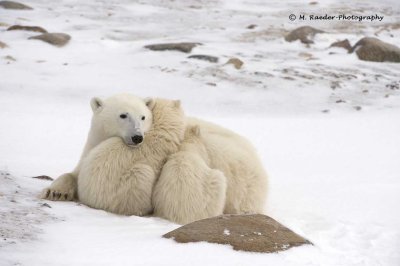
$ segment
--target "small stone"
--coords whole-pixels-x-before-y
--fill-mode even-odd
[[[5,43],[0,41],[0,49],[3,49],[8,47],[9,46]]]
[[[352,48],[349,52],[351,53],[355,51],[357,55],[360,60],[368,61],[381,62],[395,62],[400,63],[400,48],[396,46],[382,41],[376,38],[370,37],[366,37],[359,40]]]
[[[13,25],[6,30],[8,31],[17,30],[32,31],[36,32],[47,33],[47,32],[44,28],[36,26],[27,26],[17,25]]]
[[[338,47],[346,49],[348,51],[352,50],[351,49],[351,45],[349,41],[347,40],[349,39],[345,39],[345,40],[335,42],[330,45],[330,47]]]
[[[50,177],[45,175],[42,175],[40,176],[31,177],[37,179],[46,180],[53,181],[54,179]]]
[[[292,42],[298,40],[299,40],[303,43],[308,44],[315,43],[309,38],[313,38],[317,33],[323,33],[324,31],[316,29],[312,27],[308,26],[303,26],[298,28],[297,28],[289,33],[289,34],[285,36],[285,40],[288,42]]]
[[[324,113],[329,113],[331,111],[329,109],[325,109],[321,111]]]
[[[195,59],[207,61],[214,63],[217,63],[219,61],[218,57],[206,55],[192,55],[187,58],[194,59]]]
[[[335,102],[337,103],[346,103],[346,101],[342,99],[340,99]]]
[[[174,50],[186,53],[190,53],[194,47],[199,46],[197,45],[202,45],[201,43],[183,42],[179,43],[172,43],[154,44],[143,46],[146,48],[155,51],[159,51]]]
[[[42,207],[52,208],[49,204],[45,203],[41,204]]]
[[[312,243],[292,231],[268,216],[256,214],[250,215],[224,215],[201,220],[185,225],[164,235],[165,238],[173,238],[176,242],[183,243],[207,241],[205,242],[231,245],[234,250],[240,250],[254,252],[273,253],[289,249],[289,248]]]
[[[212,86],[216,87],[214,86],[217,86],[217,84],[212,82],[207,82],[206,85]]]
[[[253,29],[259,26],[255,25],[257,24],[252,24],[248,26],[247,25],[247,29]]]
[[[303,52],[301,52],[300,51],[299,56],[307,60],[315,59],[312,54]]]
[[[26,10],[32,10],[33,8],[29,6],[25,5],[21,3],[10,1],[0,1],[0,7],[3,7],[5,9],[9,9]]]
[[[239,60],[241,59],[235,58],[230,58],[225,64],[225,65],[228,64],[232,64],[236,69],[240,69],[243,65],[244,64],[243,61]]]
[[[0,27],[8,27],[9,25],[9,24],[2,22],[0,22]]]
[[[4,55],[4,59],[11,61],[14,61],[15,63],[16,59],[15,58],[9,55],[5,56]]]
[[[360,106],[354,106],[354,108],[355,110],[359,111],[363,108]]]
[[[361,92],[366,93],[370,92],[368,91],[370,90],[364,90]]]
[[[310,5],[317,5],[319,3],[315,1],[313,1],[308,4]]]
[[[61,47],[67,44],[71,38],[70,35],[62,33],[45,33],[43,34],[31,37],[30,37],[27,39],[34,40],[41,40],[48,43],[56,46]]]

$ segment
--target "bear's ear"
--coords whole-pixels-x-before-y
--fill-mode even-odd
[[[200,128],[198,125],[194,125],[196,126],[192,126],[190,130],[192,134],[196,136],[200,136],[201,133]]]
[[[179,108],[181,105],[181,101],[180,100],[177,100],[173,101],[173,106],[177,108]]]
[[[149,98],[145,98],[144,100],[147,107],[151,110],[153,109],[155,105],[155,101],[154,98],[148,97]]]
[[[99,98],[98,97],[94,97],[93,99],[92,97],[90,104],[93,111],[94,112],[100,111],[103,107],[104,105],[103,101]]]

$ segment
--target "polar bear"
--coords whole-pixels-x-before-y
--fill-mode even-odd
[[[53,182],[50,187],[43,190],[41,197],[45,199],[54,200],[74,200],[78,198],[78,179],[83,163],[90,152],[102,142],[121,144],[117,139],[121,140],[126,144],[123,148],[141,147],[141,142],[148,143],[148,136],[154,135],[159,141],[169,142],[168,150],[177,146],[181,138],[183,138],[185,127],[184,115],[179,101],[172,101],[159,99],[155,100],[151,98],[144,99],[128,94],[119,94],[104,100],[96,97],[91,100],[91,106],[93,111],[93,115],[91,125],[86,144],[78,164],[73,171],[62,175]],[[153,125],[154,115],[165,120],[165,124],[157,124]],[[157,152],[157,147],[162,147],[155,144],[151,151],[147,151],[145,156],[150,153]],[[167,115],[164,111],[173,106],[174,113]],[[164,132],[165,134],[161,137],[157,133]],[[97,147],[99,152],[105,148]],[[176,131],[171,130],[176,125]]]
[[[225,176],[221,171],[212,169],[208,166],[210,161],[206,148],[200,137],[200,128],[196,126],[186,128],[185,138],[180,147],[179,151],[169,157],[154,188],[153,195],[154,215],[160,217],[167,219],[180,224],[185,224],[190,222],[215,216],[222,214],[224,209],[226,197],[227,180]]]
[[[231,131],[214,124],[194,118],[187,118],[186,124],[189,129],[179,151],[169,157],[167,162],[164,166],[153,192],[153,201],[155,214],[172,221],[182,224],[192,222],[198,219],[219,215],[224,213],[229,214],[263,213],[267,190],[267,176],[254,148],[246,139]]]
[[[180,144],[183,139],[185,130],[185,116],[180,106],[180,102],[161,99],[155,99],[154,104],[151,108],[153,122],[151,127],[146,133],[142,144],[133,148],[125,144],[121,138],[113,137],[104,141],[91,150],[81,163],[78,179],[78,195],[79,201],[88,206],[123,215],[135,215],[140,216],[150,214],[153,210],[151,199],[153,187],[168,156],[178,151]]]

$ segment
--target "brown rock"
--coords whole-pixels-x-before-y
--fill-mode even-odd
[[[330,45],[330,47],[338,47],[346,49],[348,51],[350,51],[352,47],[351,46],[350,41],[349,43],[348,39],[346,39],[344,40],[335,42]]]
[[[14,61],[15,63],[16,59],[15,58],[9,55],[2,57],[6,60],[10,61]]]
[[[9,25],[9,24],[2,22],[0,22],[0,27],[8,27]]]
[[[36,176],[31,178],[46,180],[53,181],[54,179],[50,177],[45,175],[40,175],[42,176]]]
[[[190,53],[194,47],[198,46],[199,45],[203,45],[200,43],[183,42],[179,43],[171,43],[155,44],[143,46],[146,48],[154,51],[158,51],[175,50],[187,53]]]
[[[302,43],[309,44],[314,42],[309,38],[313,38],[317,33],[323,33],[324,31],[316,29],[312,27],[308,26],[302,26],[290,32],[289,34],[285,36],[285,40],[289,42],[294,42],[292,41],[300,40]]]
[[[210,243],[227,244],[232,246],[234,250],[239,250],[255,252],[271,253],[286,250],[290,248],[306,244],[313,244],[268,216],[257,214],[252,215],[224,215],[197,221],[183,226],[164,235],[165,238],[172,238],[177,242],[182,243],[206,241]]]
[[[3,7],[5,9],[11,9],[26,10],[30,10],[34,9],[30,7],[21,3],[10,1],[0,1],[0,7]]]
[[[48,43],[56,46],[61,47],[67,44],[71,38],[68,34],[60,33],[46,33],[39,35],[28,38],[28,39],[41,40]]]
[[[187,58],[194,59],[195,59],[207,61],[214,63],[217,63],[219,59],[218,58],[218,57],[206,55],[192,55]]]
[[[0,41],[0,49],[3,49],[8,47],[9,46],[5,43]]]
[[[240,69],[243,65],[244,64],[243,61],[239,60],[241,59],[235,58],[231,58],[224,64],[232,64],[236,69]]]
[[[36,26],[27,26],[17,25],[13,25],[7,29],[7,31],[18,30],[32,31],[36,32],[47,33],[47,32],[44,28]]]
[[[248,26],[247,25],[247,29],[253,29],[257,27],[257,25],[256,24],[252,24]]]
[[[366,61],[383,62],[400,62],[400,48],[396,46],[382,41],[376,38],[372,37],[364,37],[357,42],[348,53],[351,53],[355,51],[359,59]]]

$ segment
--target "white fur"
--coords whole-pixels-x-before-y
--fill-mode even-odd
[[[170,156],[162,171],[160,178],[154,189],[153,198],[155,214],[178,223],[187,223],[199,219],[226,213],[232,214],[255,213],[263,213],[267,190],[267,176],[254,148],[246,139],[231,131],[211,123],[193,118],[187,118],[188,128],[195,132],[199,130],[199,133],[187,134],[179,152],[174,155]],[[222,180],[226,180],[226,184],[221,184]],[[221,208],[221,200],[223,200],[223,208]]]

